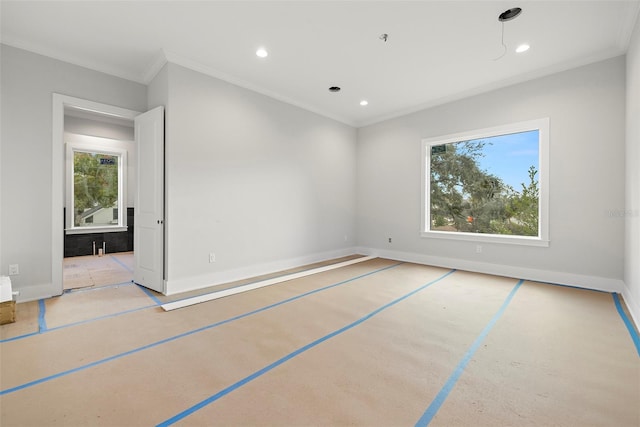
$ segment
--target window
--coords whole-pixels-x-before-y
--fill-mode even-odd
[[[422,233],[423,237],[548,246],[548,118],[423,140],[423,182]]]
[[[126,231],[126,210],[124,204],[126,200],[126,164],[127,154],[126,150],[115,146],[119,142],[101,138],[84,137],[94,143],[73,141],[67,143],[67,189],[66,234],[97,232]],[[101,144],[95,144],[99,140]]]

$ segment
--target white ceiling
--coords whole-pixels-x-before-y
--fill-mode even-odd
[[[564,1],[515,0],[505,1],[201,1],[9,1],[1,0],[1,39],[3,43],[146,84],[167,60],[201,71],[354,126],[360,126],[473,94],[625,53],[640,7],[640,0]],[[509,49],[500,60],[493,60],[502,54],[500,13],[512,7],[524,9],[519,17],[504,24],[504,41]],[[514,47],[525,42],[532,46],[528,52],[517,54]],[[260,46],[270,51],[268,58],[260,59],[254,54]],[[342,87],[341,93],[329,93],[328,88],[335,85]],[[389,35],[387,43],[378,38],[383,32]],[[365,108],[358,104],[363,98],[370,102]]]

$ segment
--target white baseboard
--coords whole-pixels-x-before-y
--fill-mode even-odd
[[[180,300],[164,304],[161,306],[165,311],[169,311],[233,295],[282,283],[288,281],[340,268],[362,262],[368,261],[374,258],[365,256],[315,268],[308,269],[298,272],[276,277],[223,290],[211,292],[206,294],[190,298]]]
[[[408,262],[469,271],[535,281],[572,286],[581,288],[611,292],[623,293],[624,283],[621,279],[606,278],[562,272],[551,271],[497,264],[472,261],[461,259],[433,256],[416,253],[361,247],[356,249],[357,253]]]
[[[13,291],[17,291],[20,293],[15,297],[16,302],[20,303],[43,299],[50,298],[58,295],[51,294],[52,284],[42,284],[38,285],[18,288],[17,289],[14,287]]]
[[[637,329],[640,330],[640,302],[634,299],[630,290],[626,284],[625,285],[622,294],[623,298],[628,309],[631,315],[632,319],[635,324]]]
[[[337,250],[307,255],[305,256],[248,266],[236,269],[216,272],[209,274],[185,278],[169,280],[166,281],[166,295],[172,295],[185,292],[197,290],[209,287],[272,273],[298,267],[305,265],[356,254],[356,249],[352,247]]]

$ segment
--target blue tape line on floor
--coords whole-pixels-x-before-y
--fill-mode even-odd
[[[117,317],[121,315],[128,314],[138,311],[156,307],[158,306],[154,304],[155,305],[150,305],[136,308],[123,311],[115,313],[105,315],[89,319],[79,321],[54,327],[48,329],[47,332],[55,331],[56,330],[88,323],[96,321],[110,318]]]
[[[116,257],[112,255],[110,257],[117,263],[129,272],[133,274],[133,270]]]
[[[18,340],[33,336],[36,336],[40,334],[40,332],[31,332],[33,333],[28,333],[26,334],[0,340],[0,343],[4,343]]]
[[[464,355],[444,385],[424,413],[416,423],[415,426],[427,426],[432,420],[446,399],[453,388],[474,354],[477,350],[495,324],[502,315],[518,290],[521,286],[524,280],[520,280],[514,287],[505,300],[500,308],[488,323]]]
[[[557,286],[562,287],[579,290],[593,292],[605,293],[609,293],[608,291],[583,287],[572,285],[558,283],[539,281],[532,281],[535,283],[539,283],[547,285]]]
[[[39,329],[39,333],[43,333],[43,332],[47,331],[46,318],[45,320],[46,307],[44,299],[40,299],[42,300],[39,300],[39,314],[38,321]]]
[[[71,323],[65,324],[50,328],[46,326],[46,330],[21,335],[9,338],[1,339],[0,343],[2,343],[19,340],[38,335],[38,334],[51,332],[60,329],[79,325],[118,316],[150,308],[153,308],[159,306],[156,304],[146,306],[105,315]],[[134,284],[132,283],[123,283],[123,284],[104,286],[107,287],[112,287],[127,284]],[[63,294],[69,294],[71,290],[66,290]],[[83,291],[79,289],[77,292]]]
[[[92,318],[84,320],[66,324],[61,325],[54,327],[48,328],[43,332],[38,332],[30,333],[6,339],[0,340],[0,344],[1,343],[18,340],[38,335],[38,334],[51,332],[56,330],[80,325],[96,321],[120,316],[121,315],[132,313],[134,312],[157,307],[157,304],[137,308]]]
[[[163,304],[153,293],[152,291],[145,287],[141,285],[136,283],[137,286],[148,296],[154,301],[157,306],[158,304],[158,306]]]
[[[289,298],[240,315],[180,334],[140,347],[118,354],[72,369],[35,380],[24,384],[0,391],[0,396],[12,393],[27,388],[61,377],[97,366],[126,356],[189,336],[241,319],[245,318],[305,297],[326,290],[390,269],[394,268],[405,263],[402,262],[388,266],[333,284]]]
[[[640,356],[640,338],[631,321],[626,314],[622,307],[621,302],[617,293],[612,294],[616,308],[626,327],[633,341],[639,356]]]
[[[221,398],[257,378],[304,352],[363,323],[383,311],[414,295],[419,292],[445,278],[457,270],[452,270],[438,278],[384,305],[355,321],[308,344],[294,351],[237,382],[213,395],[206,399],[159,424],[158,427],[163,427],[171,425],[183,419],[197,411]]]

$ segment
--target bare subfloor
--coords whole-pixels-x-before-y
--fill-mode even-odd
[[[130,282],[133,278],[134,252],[123,252],[121,253],[106,254],[102,256],[85,256],[64,258],[63,271],[63,277],[64,289],[74,289],[86,287],[109,285],[119,283]]]
[[[364,262],[166,313],[157,305],[170,299],[129,284],[80,289],[46,301],[18,304],[17,324],[1,326],[0,424],[4,426],[101,425],[110,426],[165,425],[345,425],[387,426],[406,425],[460,426],[640,426],[640,356],[634,340],[635,329],[629,330],[612,294],[379,259]]]

